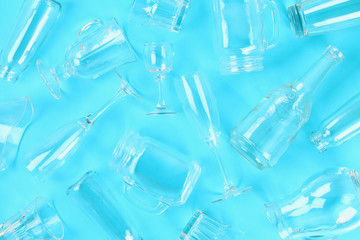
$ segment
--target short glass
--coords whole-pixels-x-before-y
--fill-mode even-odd
[[[115,18],[112,18],[106,21],[95,20],[85,25],[80,31],[77,39],[67,50],[65,56],[65,63],[59,65],[54,68],[51,68],[41,60],[37,60],[37,66],[40,74],[49,90],[56,99],[61,99],[61,88],[60,83],[72,76],[75,76],[84,79],[94,79],[120,66],[137,60],[136,56],[123,31],[118,24]]]
[[[166,210],[170,206],[176,206],[184,204],[187,200],[193,189],[196,183],[200,173],[200,168],[197,163],[188,161],[182,154],[151,138],[141,136],[130,132],[124,135],[119,142],[113,154],[113,160],[109,166],[123,176],[124,183],[124,192],[127,199],[138,207],[151,213],[160,214]]]
[[[188,7],[189,0],[134,0],[134,1],[129,19],[129,22],[135,23],[141,25],[145,25],[159,28],[164,29],[175,32],[178,32],[184,20]]]
[[[259,71],[263,69],[263,59],[262,54],[264,51],[273,47],[277,44],[279,33],[279,12],[276,3],[271,0],[213,0],[216,24],[216,30],[218,37],[218,52],[220,59],[220,71],[224,74],[234,74],[242,72]],[[264,30],[264,24],[265,20],[263,16],[263,11],[267,8],[272,12],[273,32],[271,39],[266,40]]]
[[[24,133],[27,127],[32,120],[33,112],[33,107],[31,101],[29,97],[23,97],[18,99],[2,102],[0,104],[0,171],[5,170],[16,158],[18,150],[19,145],[22,139]]]
[[[41,197],[38,197],[30,204],[11,218],[6,221],[0,225],[0,239],[9,240],[15,240],[44,239],[51,240],[49,239],[59,240],[63,239],[64,235],[64,228],[61,220],[55,208],[45,199]]]
[[[128,240],[141,240],[141,238],[134,229],[134,226],[125,211],[125,207],[121,206],[115,199],[111,193],[113,192],[108,187],[98,176],[96,172],[91,171],[86,173],[83,177],[67,189],[67,194],[81,209],[84,213],[102,228],[107,235],[109,239]]]
[[[305,239],[313,239],[324,240],[333,239],[360,226],[360,191],[359,172],[345,168],[332,169],[318,174],[310,178],[295,192],[279,201],[266,205],[269,220],[277,229],[281,238],[286,240]]]
[[[17,22],[13,30],[1,52],[0,59],[0,78],[10,81],[16,81],[21,73],[27,68],[35,54],[44,41],[60,14],[61,10],[61,5],[57,2],[53,0],[24,0]]]

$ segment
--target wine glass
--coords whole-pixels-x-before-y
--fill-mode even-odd
[[[171,72],[173,65],[174,51],[171,43],[165,42],[152,42],[145,44],[144,57],[145,64],[148,72],[150,72],[156,80],[158,87],[159,93],[158,102],[156,108],[153,112],[148,113],[148,115],[173,114],[177,114],[175,112],[168,110],[165,103],[163,91],[164,91],[164,81],[169,72]]]

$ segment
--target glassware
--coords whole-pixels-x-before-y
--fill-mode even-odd
[[[360,226],[360,207],[359,202],[360,198],[359,181],[359,172],[345,168],[339,168],[326,171],[310,178],[295,192],[279,201],[266,205],[269,220],[277,229],[281,238],[286,240],[305,239],[316,239],[320,240],[333,239]]]
[[[35,54],[47,36],[60,14],[61,10],[61,5],[57,2],[53,0],[24,0],[17,22],[3,49],[2,49],[0,57],[0,77],[8,81],[16,81],[21,73],[27,68]]]
[[[293,5],[288,8],[288,13],[291,26],[297,37],[303,37],[321,34],[351,27],[360,25],[360,17],[359,13],[360,9],[360,5],[359,1],[355,0],[306,0]]]
[[[220,71],[224,74],[231,74],[243,72],[258,71],[263,70],[262,55],[264,51],[273,47],[277,44],[279,33],[279,12],[276,3],[271,0],[213,0],[215,20],[216,20],[216,29],[218,37],[218,52],[220,59]],[[263,12],[267,8],[272,12],[273,29],[272,39],[266,40],[264,30],[264,21]]]
[[[179,240],[239,240],[244,239],[244,234],[240,231],[226,224],[220,222],[212,218],[204,212],[197,210],[192,217],[188,223],[179,237]]]
[[[224,180],[224,195],[220,199],[213,201],[215,202],[227,199],[234,196],[237,196],[251,189],[252,187],[238,189],[231,180],[228,174],[227,175],[228,169],[224,164],[221,151],[219,144],[220,129],[219,124],[219,116],[216,104],[215,98],[206,79],[205,75],[197,73],[190,73],[192,74],[182,76],[179,84],[175,85],[184,110],[187,115],[196,125],[199,130],[201,135],[208,144],[211,149],[212,149],[217,161]]]
[[[164,98],[163,89],[164,91],[164,83],[165,79],[169,72],[171,72],[173,67],[173,63],[174,53],[173,48],[171,43],[165,42],[154,42],[145,44],[144,59],[147,71],[151,73],[156,80],[158,87],[159,91],[159,95],[158,102],[156,108],[153,112],[148,113],[148,115],[171,114],[176,114],[176,112],[171,111],[167,109]]]
[[[132,95],[137,96],[130,86],[123,80],[123,84],[117,91],[113,97],[100,109],[94,113],[75,121],[68,123],[44,139],[42,143],[35,147],[33,152],[28,155],[27,159],[29,162],[26,168],[38,178],[38,179],[43,180],[50,176],[56,171],[77,151],[87,134],[91,129],[94,123],[103,112],[114,103],[128,95]],[[121,79],[121,76],[116,72]]]
[[[94,79],[120,66],[137,60],[133,50],[125,36],[123,31],[118,24],[115,18],[112,18],[106,21],[95,20],[85,25],[80,31],[77,40],[67,50],[65,56],[65,63],[59,65],[54,68],[51,68],[40,59],[37,62],[37,66],[40,74],[49,90],[56,99],[61,99],[61,88],[60,83],[74,75],[80,78],[87,79]]]
[[[5,170],[16,158],[18,150],[19,145],[21,141],[23,135],[28,125],[31,121],[33,114],[33,107],[29,97],[23,97],[18,99],[2,102],[0,104],[0,150],[1,154],[0,163],[0,171]]]
[[[103,229],[109,239],[130,240],[140,240],[142,239],[135,230],[132,222],[125,212],[125,207],[121,206],[118,201],[116,201],[107,185],[99,178],[96,172],[90,171],[85,174],[80,180],[68,188],[67,195],[80,207],[83,212]]]
[[[175,32],[178,32],[180,29],[186,14],[188,7],[189,0],[134,0],[134,1],[129,19],[129,22],[135,23],[141,25],[145,25],[159,28],[164,29]]]
[[[270,167],[274,167],[295,138],[297,133],[308,120],[310,116],[313,97],[321,83],[328,73],[336,66],[338,62],[344,60],[343,55],[336,47],[329,46],[322,56],[308,71],[303,77],[289,84],[284,85],[274,90],[255,107],[231,132],[231,144],[243,157],[259,169]]]
[[[324,120],[321,124],[318,130],[314,131],[310,137],[311,140],[315,145],[320,152],[323,152],[332,147],[338,146],[360,133],[360,94],[357,94]]]
[[[9,240],[16,240],[45,239],[49,240],[52,239],[59,240],[63,239],[64,235],[64,228],[61,220],[55,208],[45,199],[41,197],[38,197],[30,204],[24,209],[20,211],[15,215],[0,225],[0,239]]]
[[[122,137],[113,153],[113,158],[110,167],[122,175],[124,182],[124,192],[127,199],[138,207],[151,213],[160,214],[166,210],[170,206],[176,206],[184,204],[187,200],[193,189],[196,183],[200,173],[200,168],[197,163],[188,161],[182,154],[151,138],[145,137],[132,133],[127,133]]]

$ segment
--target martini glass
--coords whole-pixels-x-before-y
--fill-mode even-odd
[[[177,91],[182,103],[183,108],[188,117],[193,120],[202,136],[212,150],[217,160],[222,175],[224,180],[224,192],[222,197],[211,202],[216,202],[228,199],[239,195],[252,189],[252,187],[241,188],[237,188],[233,182],[229,177],[227,168],[224,164],[222,157],[222,153],[219,144],[219,139],[220,134],[219,127],[219,117],[214,96],[210,88],[204,75],[197,73],[194,73],[182,76],[179,84],[177,84]]]

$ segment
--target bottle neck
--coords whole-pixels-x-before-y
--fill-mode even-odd
[[[56,75],[59,82],[66,80],[73,75],[75,75],[75,70],[73,66],[68,62],[63,63],[65,64],[58,65],[54,68]]]

